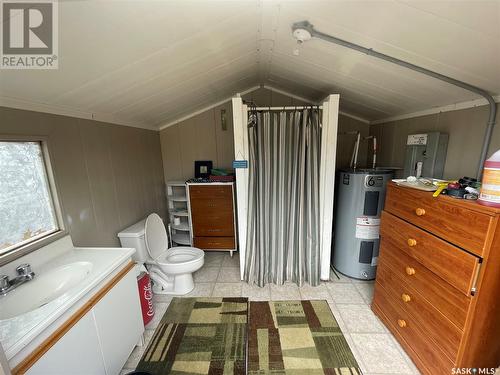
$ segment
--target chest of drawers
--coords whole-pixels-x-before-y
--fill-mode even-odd
[[[451,374],[453,368],[464,367],[491,369],[500,365],[500,210],[481,206],[475,202],[459,200],[443,196],[435,198],[429,193],[403,187],[390,183],[387,190],[385,209],[382,215],[380,254],[372,308],[405,349],[423,374]]]
[[[193,246],[206,250],[229,251],[231,252],[236,251],[234,201],[234,183],[213,183],[201,184],[195,183],[193,184],[188,184],[189,204],[190,218],[193,230]]]

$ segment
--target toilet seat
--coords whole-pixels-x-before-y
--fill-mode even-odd
[[[178,264],[187,265],[198,262],[202,258],[204,257],[204,252],[199,249],[191,247],[178,247],[169,249],[158,257],[155,261],[160,265],[174,265]]]
[[[145,224],[145,241],[147,250],[151,258],[155,261],[157,259],[168,250],[168,239],[165,227],[162,220],[160,216],[155,213],[151,213],[147,218]]]

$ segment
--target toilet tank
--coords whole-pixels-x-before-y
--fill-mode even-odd
[[[135,248],[136,250],[132,257],[135,262],[140,263],[145,263],[148,258],[148,253],[146,247],[144,235],[145,235],[145,224],[146,218],[117,233],[122,247]]]

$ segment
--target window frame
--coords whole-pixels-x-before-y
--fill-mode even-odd
[[[42,154],[42,160],[44,165],[49,193],[52,201],[55,219],[58,229],[47,234],[34,237],[22,242],[17,246],[0,255],[0,266],[4,265],[41,248],[42,247],[63,237],[69,234],[64,223],[62,206],[59,198],[57,185],[53,169],[53,165],[51,161],[50,144],[48,137],[44,136],[8,135],[0,135],[0,142],[36,142],[40,143]]]

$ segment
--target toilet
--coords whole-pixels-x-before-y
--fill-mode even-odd
[[[203,266],[204,262],[204,252],[198,248],[190,247],[168,247],[168,236],[163,221],[159,215],[152,213],[145,219],[125,229],[118,234],[122,247],[131,247],[136,249],[133,259],[140,264],[145,264],[153,281],[153,292],[159,294],[183,295],[188,293],[194,289],[194,283],[192,274]]]

